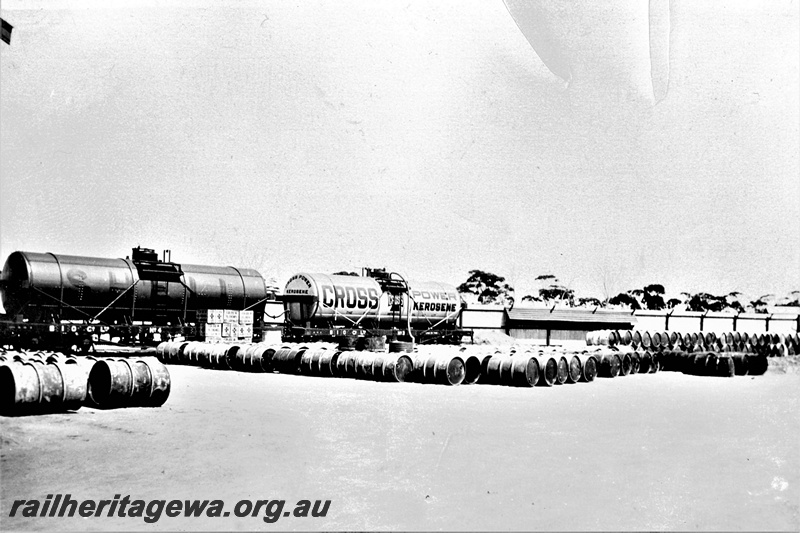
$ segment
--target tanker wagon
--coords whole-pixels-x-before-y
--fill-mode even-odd
[[[133,249],[131,258],[115,259],[17,251],[8,256],[0,276],[0,297],[6,312],[0,319],[0,343],[19,347],[66,348],[77,346],[86,349],[102,335],[118,339],[121,344],[153,343],[155,332],[162,338],[178,335],[191,338],[201,335],[198,312],[210,309],[254,309],[254,335],[261,332],[265,302],[276,297],[259,273],[250,269],[173,263],[159,258],[153,250],[138,247]]]
[[[464,337],[472,337],[472,330],[464,330],[459,327],[460,317],[464,304],[456,288],[444,283],[407,281],[398,274],[379,269],[365,268],[361,276],[299,273],[288,279],[283,296],[286,320],[284,339],[300,342],[317,341],[342,341],[342,337],[355,338],[385,337],[389,340],[413,340],[419,343],[460,343]]]

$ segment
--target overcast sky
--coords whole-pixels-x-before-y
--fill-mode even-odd
[[[172,3],[170,7],[100,9],[88,3],[5,1],[0,12],[14,27],[11,46],[0,44],[0,261],[15,250],[124,258],[134,245],[172,250],[175,262],[253,266],[282,286],[292,273],[383,266],[412,278],[460,284],[475,267],[507,276],[521,295],[534,290],[537,274],[554,274],[581,294],[603,296],[603,280],[613,293],[655,282],[665,285],[668,295],[682,291],[743,292],[753,296],[800,289],[800,84],[800,24],[797,1],[672,1],[669,92],[662,103],[644,110],[591,103],[592,85],[577,98],[540,60],[500,0],[263,2],[246,7],[237,2]],[[637,22],[584,17],[575,35],[592,35],[594,55],[576,58],[605,72],[604,56],[619,62],[609,48]]]

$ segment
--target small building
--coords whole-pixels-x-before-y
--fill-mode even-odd
[[[515,338],[538,341],[544,344],[556,344],[566,341],[585,341],[587,332],[596,330],[605,329],[625,330],[633,328],[637,320],[635,316],[629,311],[613,311],[597,308],[533,308],[515,307],[507,311],[505,329],[507,334]]]

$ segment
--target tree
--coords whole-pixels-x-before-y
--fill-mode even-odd
[[[470,270],[468,279],[457,288],[458,292],[464,294],[472,294],[476,295],[479,303],[484,304],[496,303],[513,305],[513,293],[514,289],[509,284],[505,283],[505,278],[492,273],[479,270]]]
[[[657,284],[652,284],[644,287],[642,294],[642,302],[645,308],[651,310],[660,310],[664,309],[666,305],[663,298],[665,291],[663,285]]]
[[[791,291],[788,296],[785,297],[780,300],[779,305],[781,306],[796,307],[800,307],[800,291]]]
[[[574,306],[574,291],[561,284],[556,276],[551,274],[544,274],[536,277],[535,281],[550,282],[547,286],[543,287],[538,290],[538,297],[530,295],[526,295],[522,301],[539,301],[548,303],[559,302],[565,302],[570,306]]]
[[[626,293],[621,293],[609,299],[608,303],[612,305],[624,305],[629,307],[633,310],[640,310],[641,306],[638,300],[630,293],[634,291],[629,291]]]
[[[568,289],[562,285],[553,284],[548,287],[539,290],[539,295],[542,300],[547,301],[559,300],[568,302],[571,307],[574,302],[574,292],[572,289]]]
[[[768,303],[765,299],[765,295],[756,300],[749,303],[755,313],[765,314],[768,312],[767,307]]]
[[[715,296],[709,293],[701,292],[691,296],[687,302],[687,307],[689,311],[703,312],[708,311],[717,312],[721,311],[727,307],[727,303],[725,297]]]
[[[579,297],[577,303],[578,306],[584,306],[599,307],[603,306],[602,302],[598,298],[590,297]]]

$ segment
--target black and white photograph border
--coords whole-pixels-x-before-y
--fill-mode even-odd
[[[800,528],[800,339],[800,8],[795,0],[602,0],[596,3],[561,0],[244,0],[3,0],[0,60],[0,526],[3,531],[345,530],[796,531]]]

